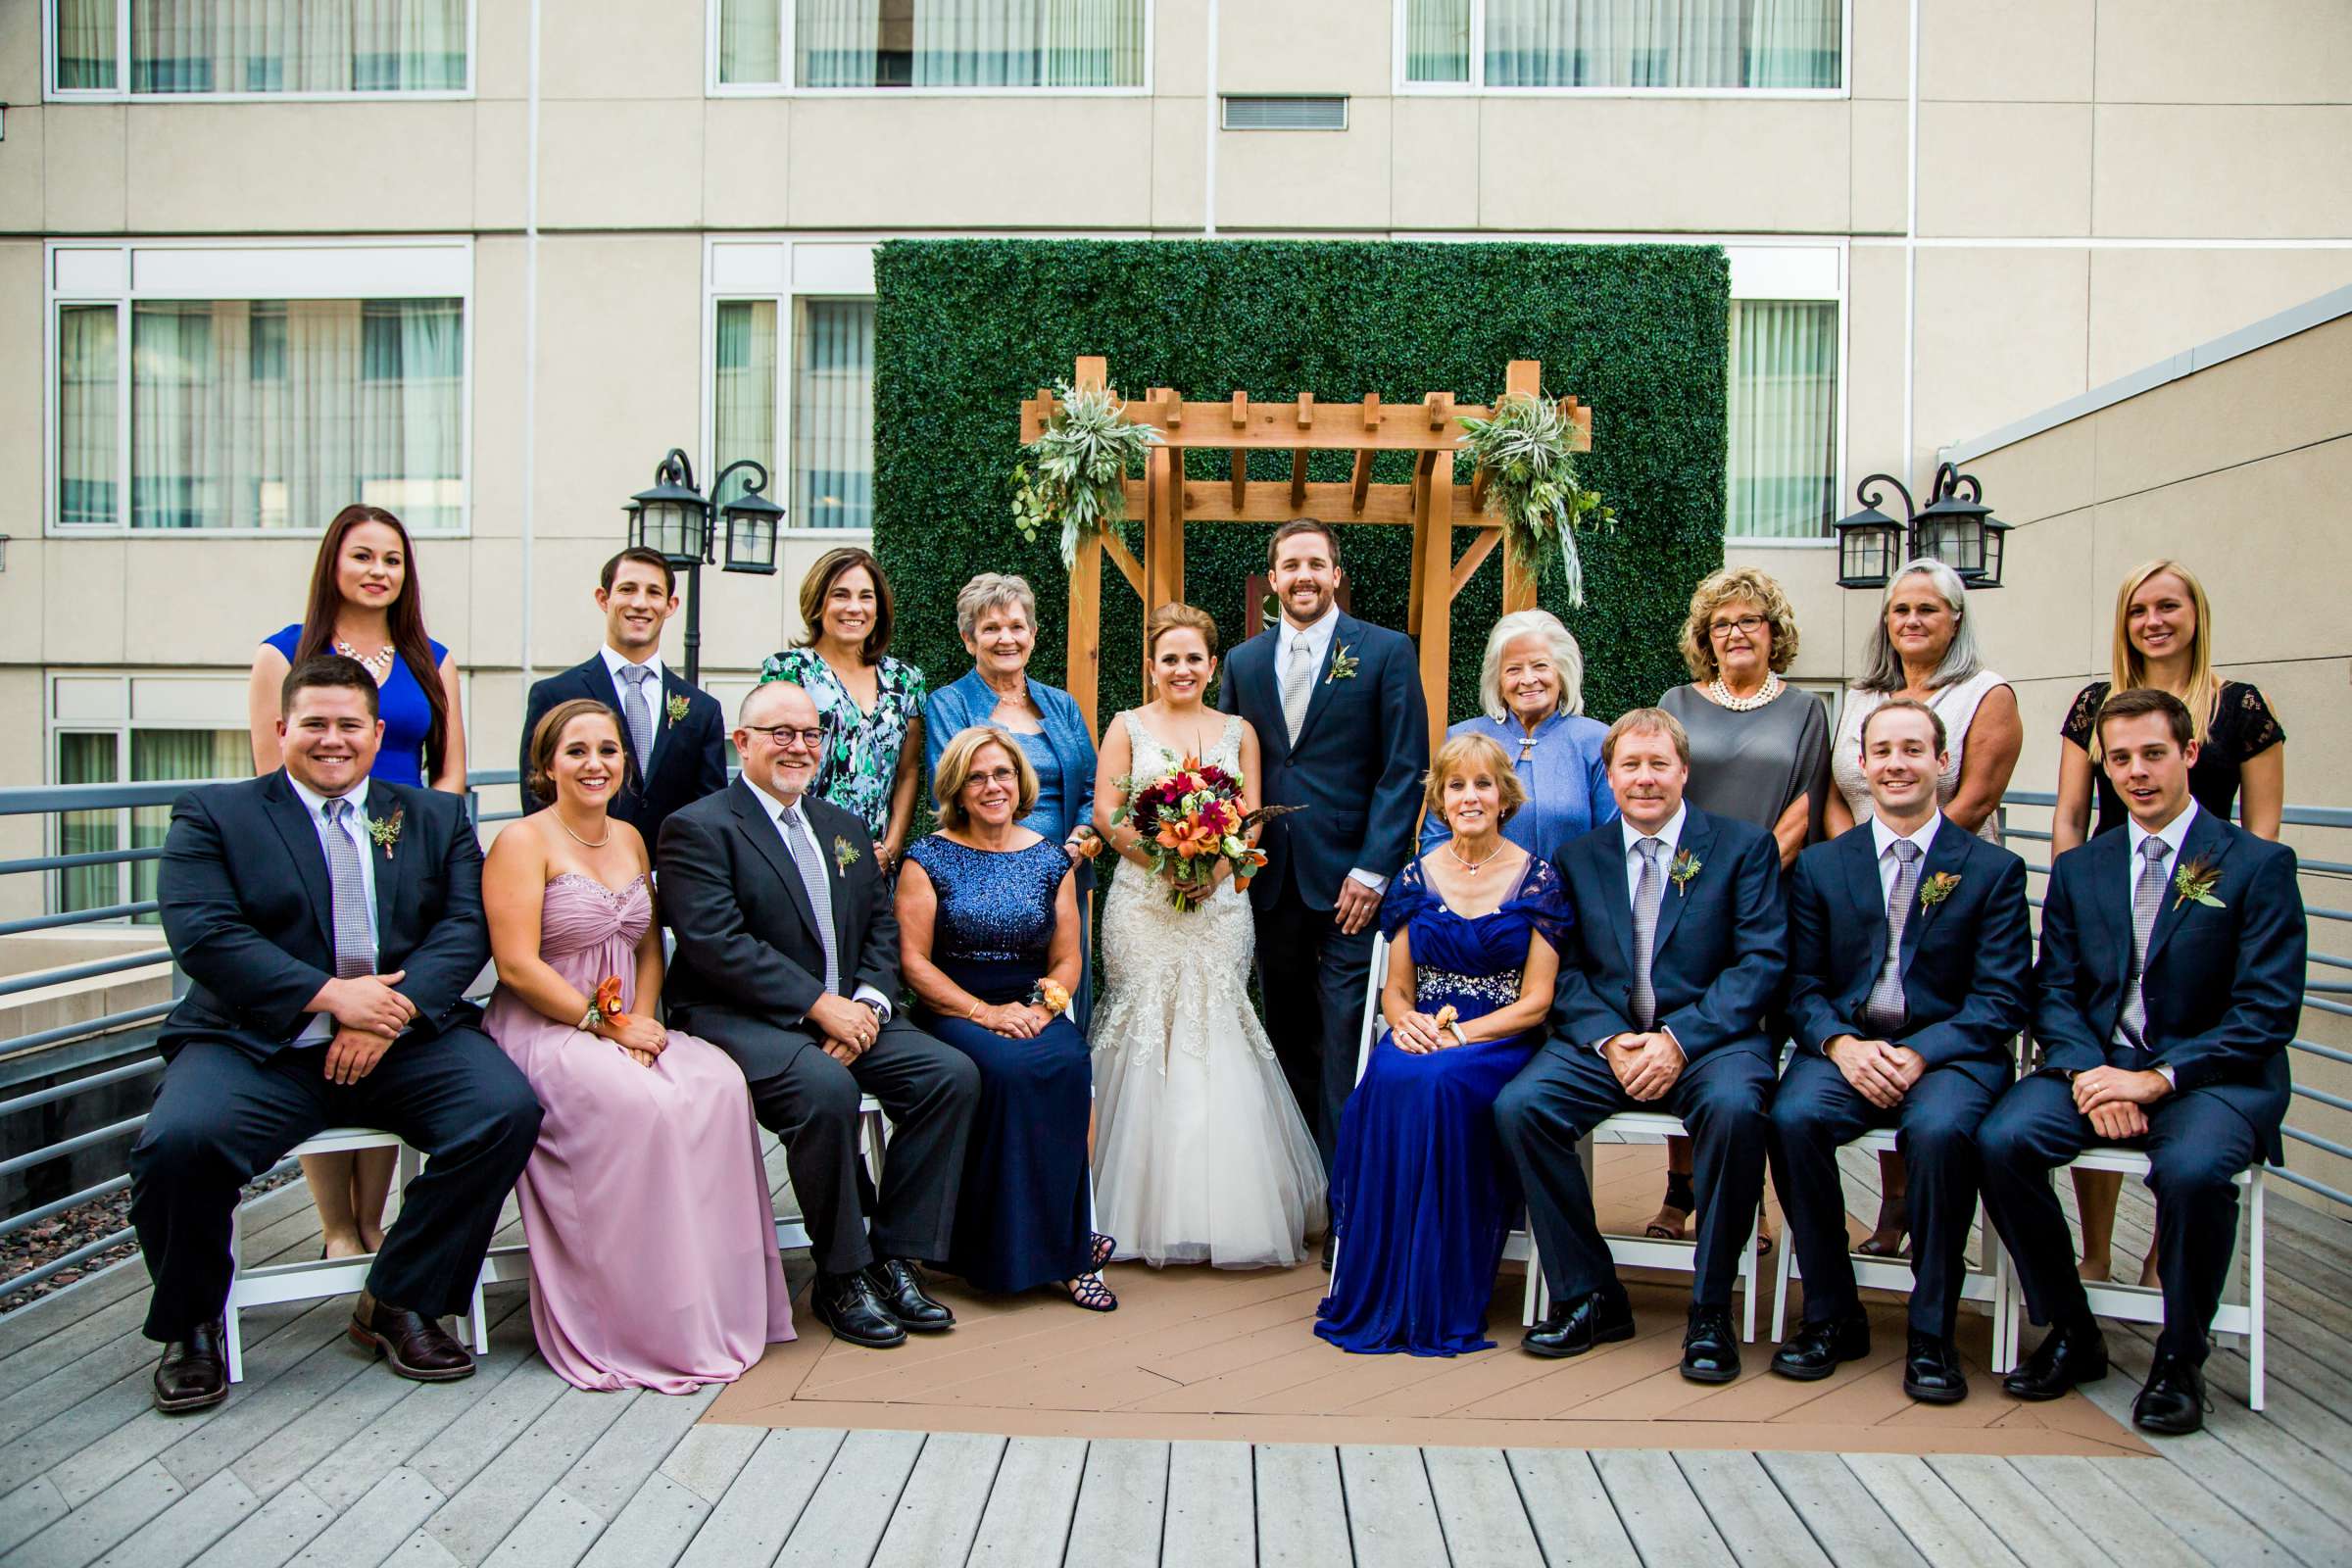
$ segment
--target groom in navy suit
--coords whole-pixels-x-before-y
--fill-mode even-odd
[[[1875,811],[1870,820],[1799,856],[1789,882],[1789,1014],[1797,1049],[1774,1096],[1772,1168],[1805,1284],[1804,1325],[1772,1357],[1773,1372],[1814,1382],[1869,1352],[1869,1324],[1857,1298],[1837,1151],[1868,1129],[1893,1127],[1909,1173],[1915,1271],[1903,1386],[1912,1398],[1943,1404],[1963,1398],[1967,1388],[1952,1338],[1978,1187],[1976,1129],[2013,1076],[2014,1039],[2028,1022],[2032,985],[2032,940],[2024,860],[1946,820],[1937,808],[1938,781],[1948,761],[1942,719],[1926,704],[1895,698],[1865,717],[1859,747]]]
[[[1248,719],[1259,737],[1262,802],[1308,808],[1268,822],[1260,847],[1269,858],[1250,886],[1267,1028],[1295,1098],[1315,1131],[1325,1169],[1332,1165],[1342,1109],[1353,1086],[1376,912],[1388,882],[1413,854],[1423,776],[1429,764],[1427,718],[1412,644],[1397,632],[1357,620],[1338,610],[1339,546],[1327,525],[1302,518],[1282,525],[1268,547],[1271,581],[1282,611],[1278,625],[1242,643],[1228,660],[1218,707]]]
[[[1549,1039],[1502,1092],[1494,1107],[1500,1137],[1518,1170],[1554,1306],[1522,1344],[1536,1355],[1568,1356],[1634,1334],[1631,1306],[1597,1224],[1577,1143],[1610,1114],[1647,1108],[1681,1117],[1693,1139],[1697,1216],[1694,1284],[1680,1370],[1692,1382],[1731,1382],[1740,1367],[1728,1305],[1740,1256],[1757,1216],[1763,1185],[1775,1054],[1765,1024],[1783,990],[1785,925],[1777,846],[1769,833],[1734,819],[1713,817],[1685,802],[1690,741],[1679,721],[1660,709],[1635,709],[1612,724],[1601,754],[1622,816],[1566,846],[1556,861],[1576,922],[1561,958]]]
[[[2041,1066],[2005,1094],[1980,1129],[1985,1204],[2020,1271],[2031,1318],[2053,1328],[2004,1387],[2021,1399],[2051,1399],[2107,1372],[2106,1348],[2077,1273],[2070,1234],[2047,1173],[2092,1145],[2124,1145],[2148,1153],[2165,1318],[2147,1380],[2132,1408],[2139,1428],[2166,1436],[2195,1432],[2203,1423],[2208,1334],[2233,1254],[2238,1203],[2233,1178],[2259,1158],[2281,1159],[2279,1129],[2291,1091],[2286,1050],[2300,1016],[2307,932],[2294,854],[2197,807],[2187,782],[2199,751],[2190,710],[2171,694],[2143,687],[2109,696],[2094,724],[2098,760],[2130,813],[2123,830],[2100,835],[2055,861],[2045,902],[2034,1026]]]

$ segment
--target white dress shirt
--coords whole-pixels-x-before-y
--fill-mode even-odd
[[[368,783],[364,776],[355,788],[342,796],[352,807],[339,827],[328,822],[323,809],[330,797],[321,796],[299,781],[288,771],[285,778],[306,809],[324,858],[328,855],[328,833],[341,831],[351,840],[358,852],[362,880],[366,891],[367,916],[370,933],[378,932],[374,856],[366,813]],[[293,1042],[297,1047],[330,1042],[338,1026],[331,1012],[314,1012],[311,1022]],[[333,926],[331,910],[326,924],[331,934]]]
[[[665,698],[663,690],[664,668],[658,651],[642,662],[642,666],[653,672],[645,685],[645,696],[651,720],[650,728],[653,739],[646,757],[638,759],[641,771],[651,773],[652,752],[659,747],[662,733]],[[614,710],[622,715],[625,729],[629,685],[622,677],[621,670],[635,662],[607,644],[600,651],[615,693]]]
[[[2127,909],[2135,898],[2138,879],[2144,869],[2141,845],[2152,837],[2166,844],[2166,852],[2160,863],[2164,879],[2169,884],[2175,872],[2185,837],[2200,808],[2192,796],[2187,802],[2183,810],[2160,832],[2151,835],[2127,814],[2125,827],[2130,849],[2127,866]],[[2153,1068],[2177,1088],[2177,1074],[2169,1064],[2160,1064]]]
[[[818,847],[820,869],[824,857],[823,844],[816,837],[813,824],[803,808],[803,796],[786,802],[751,780],[747,773],[745,780],[762,797],[767,807],[766,812],[787,853],[788,860],[797,867],[799,862],[794,856],[793,833],[805,830]],[[872,1004],[882,1021],[888,1022],[894,1013],[891,999],[871,985],[859,985],[850,1000]],[[788,823],[788,817],[797,817],[800,826],[796,828]],[[836,946],[836,962],[843,957]]]
[[[1870,821],[1877,853],[1883,907],[1890,906],[1900,863],[1892,852],[1892,845],[1905,838],[1918,848],[1923,862],[1944,819],[1939,811],[1932,813],[1926,824],[1912,834],[1898,835],[1886,825],[1883,817],[1874,814]]]
[[[1305,657],[1310,673],[1309,702],[1312,698],[1312,684],[1322,678],[1321,672],[1335,634],[1340,612],[1335,598],[1316,622],[1300,627],[1285,616],[1280,619],[1281,640],[1275,673],[1278,692],[1295,659]],[[1383,894],[1390,878],[1362,867],[1349,870],[1349,877],[1377,894]],[[1302,636],[1308,641],[1303,657],[1296,651],[1297,640]]]

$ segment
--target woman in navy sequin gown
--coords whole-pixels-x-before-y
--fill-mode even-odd
[[[1117,1302],[1097,1272],[1111,1251],[1110,1240],[1092,1233],[1087,1140],[1092,1099],[1091,1057],[1086,1040],[1062,1012],[1079,980],[1078,913],[1071,860],[1061,845],[1018,824],[1035,807],[1039,780],[1025,754],[1000,731],[977,727],[960,732],[943,751],[934,775],[942,829],[908,848],[897,892],[903,972],[919,1004],[917,1021],[928,1033],[973,1057],[983,1085],[959,1189],[947,1267],[979,1289],[1009,1294],[1051,1284],[1090,1310],[1111,1310]]]
[[[1491,1113],[1495,1099],[1540,1044],[1557,974],[1557,947],[1570,919],[1553,866],[1501,837],[1502,823],[1526,798],[1509,759],[1491,737],[1472,733],[1448,740],[1432,765],[1427,796],[1429,812],[1447,821],[1449,838],[1398,872],[1384,897],[1379,919],[1390,944],[1382,1011],[1387,1023],[1345,1111],[1331,1190],[1337,1259],[1329,1296],[1321,1303],[1315,1332],[1346,1350],[1445,1356],[1493,1348],[1484,1328],[1505,1239],[1520,1199],[1507,1161],[1498,1151]]]

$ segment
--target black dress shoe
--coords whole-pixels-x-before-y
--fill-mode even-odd
[[[1321,1241],[1319,1257],[1321,1270],[1328,1274],[1333,1271],[1336,1250],[1336,1235],[1328,1229]]]
[[[217,1319],[191,1327],[184,1338],[167,1343],[153,1377],[154,1407],[165,1413],[181,1413],[220,1403],[228,1393],[222,1323]]]
[[[906,1332],[898,1320],[887,1311],[866,1269],[844,1274],[818,1273],[810,1294],[816,1316],[842,1341],[868,1348],[892,1348],[905,1342]]]
[[[2145,1431],[2163,1436],[2181,1436],[2200,1431],[2208,1404],[2202,1369],[2178,1354],[2157,1352],[2145,1385],[2132,1403],[2134,1425]]]
[[[1769,1366],[1774,1373],[1798,1381],[1816,1381],[1830,1377],[1840,1363],[1867,1357],[1870,1352],[1870,1335],[1867,1315],[1857,1312],[1821,1322],[1807,1322],[1774,1353]]]
[[[1631,1340],[1636,1330],[1629,1299],[1620,1293],[1596,1292],[1571,1302],[1555,1302],[1548,1314],[1523,1336],[1522,1348],[1533,1354],[1554,1358],[1578,1355],[1604,1342]]]
[[[1740,1373],[1740,1358],[1728,1307],[1693,1306],[1690,1312],[1680,1369],[1685,1380],[1712,1384],[1733,1382]]]
[[[927,1295],[921,1274],[913,1263],[901,1258],[887,1258],[870,1265],[865,1272],[884,1310],[906,1330],[916,1332],[942,1332],[955,1327],[954,1312]]]
[[[2079,1385],[2094,1382],[2106,1375],[2109,1363],[2103,1338],[2094,1321],[2053,1327],[2025,1363],[2004,1378],[2003,1389],[2017,1398],[2039,1401],[2058,1398]]]
[[[1913,1330],[1908,1335],[1903,1383],[1904,1393],[1917,1401],[1940,1404],[1959,1402],[1967,1396],[1967,1384],[1955,1347],[1946,1339]]]
[[[455,1381],[473,1375],[474,1360],[432,1317],[381,1303],[367,1292],[361,1293],[348,1332],[353,1342],[388,1358],[394,1373],[415,1381],[432,1383]]]

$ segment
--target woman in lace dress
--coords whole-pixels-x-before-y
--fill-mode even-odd
[[[545,1109],[539,1142],[517,1189],[530,1256],[530,1312],[538,1347],[551,1367],[578,1389],[681,1392],[739,1377],[771,1343],[794,1338],[788,1292],[778,1257],[770,1198],[746,1084],[733,1060],[706,1042],[663,1028],[655,1015],[664,967],[645,847],[634,829],[606,812],[626,766],[615,715],[604,704],[583,698],[555,707],[533,731],[531,787],[552,805],[501,832],[485,863],[483,893],[499,978],[485,1028],[522,1070]],[[609,978],[619,979],[619,997],[609,1010],[597,994]]]
[[[1183,889],[1200,906],[1186,912],[1173,906],[1174,886],[1152,874],[1132,823],[1114,820],[1133,786],[1162,777],[1190,757],[1228,769],[1243,780],[1247,808],[1258,808],[1259,747],[1250,724],[1204,706],[1217,667],[1215,622],[1199,609],[1175,603],[1153,612],[1145,634],[1156,700],[1117,717],[1104,734],[1095,793],[1097,829],[1120,856],[1102,914],[1103,991],[1093,1025],[1098,1130],[1094,1155],[1098,1227],[1121,1239],[1116,1256],[1152,1263],[1206,1261],[1220,1267],[1290,1266],[1303,1257],[1307,1237],[1324,1229],[1325,1186],[1318,1152],[1246,991],[1254,949],[1253,916],[1223,859],[1204,883]]]

